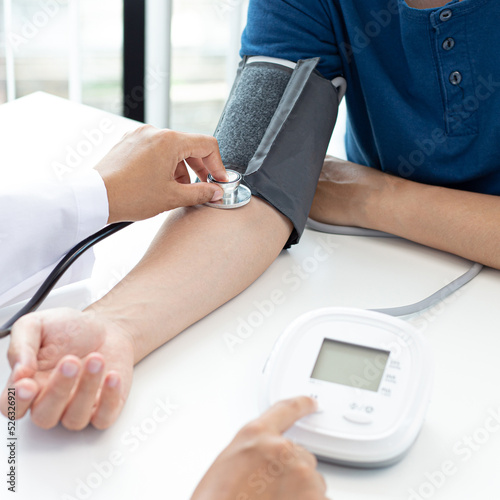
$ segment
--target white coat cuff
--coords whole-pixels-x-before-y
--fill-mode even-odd
[[[69,182],[75,197],[78,215],[78,229],[76,241],[82,240],[104,227],[107,223],[109,215],[109,206],[106,188],[103,180],[99,173],[94,169],[90,169],[81,175],[79,175]]]

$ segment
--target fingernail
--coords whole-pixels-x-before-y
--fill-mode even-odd
[[[17,396],[22,400],[28,400],[33,398],[34,394],[34,392],[33,391],[23,387],[21,387],[16,390],[16,392]]]
[[[211,202],[214,202],[222,199],[223,195],[223,194],[222,190],[218,189],[219,190],[215,191],[213,196],[211,200]]]
[[[16,373],[22,366],[20,362],[16,362],[12,370],[12,374],[14,378],[16,375]]]
[[[87,367],[87,371],[92,374],[96,374],[100,372],[103,366],[102,360],[98,359],[92,359],[88,362]]]
[[[70,378],[74,377],[77,374],[78,370],[78,366],[75,362],[67,361],[63,363],[61,368],[61,372],[65,377]]]
[[[109,376],[109,377],[107,380],[107,386],[110,388],[116,388],[118,385],[120,381],[119,375],[113,374]]]

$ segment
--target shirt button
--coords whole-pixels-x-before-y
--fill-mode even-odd
[[[443,41],[442,48],[447,51],[452,50],[455,45],[455,40],[451,37],[450,37]]]
[[[449,77],[449,80],[452,85],[458,85],[460,84],[462,80],[462,76],[460,72],[459,71],[455,71],[451,73]]]
[[[440,20],[444,22],[449,20],[452,16],[452,10],[450,9],[446,9],[442,11],[439,16]]]

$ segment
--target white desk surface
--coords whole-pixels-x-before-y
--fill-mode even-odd
[[[257,414],[258,377],[275,340],[293,318],[313,308],[333,305],[366,308],[400,305],[413,302],[433,292],[464,271],[468,264],[459,258],[400,240],[329,236],[306,230],[301,244],[282,254],[266,273],[245,292],[150,355],[136,367],[133,387],[127,404],[117,424],[103,433],[90,428],[76,434],[59,427],[50,431],[38,430],[27,418],[18,423],[18,498],[46,500],[101,499],[188,499],[195,486],[214,459],[242,425]],[[500,273],[487,268],[471,283],[443,303],[409,320],[429,339],[436,362],[435,384],[426,422],[414,447],[402,462],[390,468],[368,471],[321,464],[318,469],[326,476],[330,497],[339,500],[377,499],[414,500],[433,498],[438,500],[479,498],[487,500],[500,498],[498,459],[500,448],[500,394],[498,390],[500,341],[497,314],[500,285]],[[79,142],[83,129],[93,128],[107,114],[40,93],[0,107],[0,160],[22,165],[33,163],[50,173],[53,159],[64,158],[65,145]],[[161,221],[157,219],[132,226],[97,248],[97,264],[93,279],[97,293],[114,284],[138,260]],[[134,123],[119,117],[112,117],[115,128],[84,162],[85,168],[93,165]],[[241,320],[249,319],[261,325],[231,351],[225,340],[225,334],[236,335]],[[286,301],[271,314],[259,320],[259,303],[269,298],[274,289],[282,290]],[[314,256],[319,244],[330,249],[329,258],[319,262]],[[7,420],[0,420],[0,445],[4,450],[7,433]],[[170,416],[163,420],[162,402],[170,402]],[[8,373],[6,362],[0,364],[2,385]],[[1,498],[7,498],[4,478],[0,483]],[[302,267],[302,278],[292,280],[298,266]],[[0,341],[2,359],[9,341]],[[7,461],[2,458],[0,470],[5,470]],[[449,475],[437,472],[444,466]],[[116,465],[105,464],[112,458]]]

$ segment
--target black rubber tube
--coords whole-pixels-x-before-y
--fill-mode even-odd
[[[99,242],[126,227],[132,224],[132,222],[121,222],[119,223],[111,224],[99,231],[95,233],[76,245],[65,255],[46,279],[29,302],[3,325],[0,328],[0,338],[7,337],[11,332],[12,327],[17,320],[23,316],[36,310],[43,302],[60,279],[75,261],[89,249]]]

